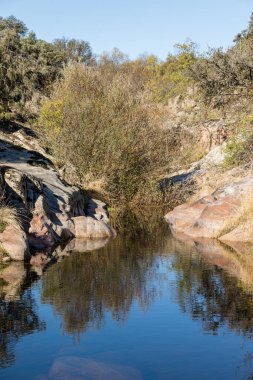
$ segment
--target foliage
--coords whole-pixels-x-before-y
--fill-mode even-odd
[[[105,178],[105,190],[116,200],[122,202],[131,202],[136,195],[149,181],[159,169],[166,165],[165,131],[161,127],[161,113],[158,108],[151,104],[148,93],[138,88],[138,84],[132,78],[121,72],[114,74],[107,72],[99,67],[95,68],[87,67],[81,64],[73,64],[64,69],[63,78],[55,87],[53,94],[50,100],[45,101],[41,111],[40,124],[48,136],[48,140],[55,155],[68,160],[77,167],[80,179],[87,185],[87,180]]]
[[[26,111],[25,106],[34,96],[37,93],[44,95],[48,95],[53,82],[58,78],[65,63],[72,59],[80,61],[87,62],[91,59],[92,53],[89,44],[83,41],[71,40],[57,40],[52,44],[36,38],[36,35],[28,30],[24,23],[13,16],[6,18],[0,18],[0,90],[1,94],[0,101],[0,111],[3,116],[11,112],[25,116]]]
[[[87,65],[92,63],[93,61],[93,57],[92,50],[90,45],[87,41],[81,40],[71,39],[67,39],[64,37],[59,39],[55,39],[53,43],[57,50],[63,53],[63,58],[66,63],[73,62],[80,62],[87,64]]]
[[[252,150],[253,138],[253,114],[247,114],[249,115],[242,114],[240,120],[240,124],[233,136],[228,143],[225,149],[225,161],[224,163],[225,167],[230,167],[237,166],[241,164],[251,164],[252,166],[253,160]]]
[[[223,96],[226,95],[238,95],[233,90],[244,88],[248,89],[252,87],[253,81],[253,15],[251,18],[248,28],[244,31],[236,36],[234,45],[226,51],[220,48],[216,49],[210,49],[208,53],[204,55],[190,65],[188,73],[189,77],[197,83],[202,91],[207,100],[219,94]]]
[[[155,65],[152,76],[147,86],[151,89],[154,99],[159,102],[166,101],[171,97],[179,95],[184,95],[190,85],[190,81],[187,75],[187,70],[193,63],[197,59],[196,46],[192,41],[187,41],[186,43],[174,45],[177,51],[175,55],[169,54],[166,61],[159,64]]]

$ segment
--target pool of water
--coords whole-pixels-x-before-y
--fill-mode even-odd
[[[201,241],[196,243],[179,241],[171,236],[166,226],[158,226],[152,233],[133,236],[119,236],[99,250],[82,253],[74,253],[48,268],[42,276],[36,275],[20,263],[3,269],[6,278],[13,279],[9,284],[4,278],[0,284],[0,380],[6,380],[134,380],[141,379],[145,380],[190,379],[194,380],[223,379],[253,379],[253,253],[248,251],[241,253],[218,244]]]

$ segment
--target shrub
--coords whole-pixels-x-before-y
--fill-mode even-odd
[[[51,99],[44,102],[40,117],[40,124],[46,133],[51,147],[57,157],[68,160],[76,166],[80,180],[86,187],[89,181],[103,178],[105,185],[104,190],[111,194],[113,201],[130,202],[140,190],[147,186],[147,184],[167,162],[165,131],[161,127],[162,113],[157,106],[151,104],[148,92],[138,88],[138,83],[129,76],[121,72],[107,72],[103,69],[87,67],[81,64],[72,64],[65,69],[62,80],[56,84]]]
[[[253,128],[252,130],[253,122],[253,114],[246,115],[242,114],[240,118],[240,123],[234,135],[228,143],[225,149],[225,159],[224,164],[226,167],[230,167],[237,166],[241,164],[252,164],[253,160],[252,148],[253,142]]]

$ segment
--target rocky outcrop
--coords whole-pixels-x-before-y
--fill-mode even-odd
[[[201,159],[199,161],[192,163],[188,169],[183,169],[179,171],[172,173],[168,175],[160,181],[160,188],[165,190],[167,188],[172,185],[178,184],[182,184],[193,185],[197,181],[198,177],[203,176],[207,174],[209,170],[220,166],[224,163],[225,157],[224,150],[226,145],[225,143],[212,149]]]
[[[233,229],[235,237],[240,240],[240,229],[238,232],[238,227],[248,210],[252,201],[253,187],[253,176],[243,180],[218,189],[210,195],[204,197],[192,203],[187,203],[177,207],[166,215],[165,217],[173,233],[187,236],[193,238],[198,238],[202,237],[209,238],[219,238],[225,240],[230,240]],[[252,229],[244,232],[243,240],[253,240]]]
[[[15,260],[21,260],[29,257],[29,246],[32,256],[38,251],[45,250],[49,252],[60,243],[69,239],[76,238],[98,239],[113,237],[116,233],[109,225],[109,215],[104,203],[97,200],[89,199],[85,193],[75,186],[71,186],[61,179],[50,158],[39,144],[35,132],[14,123],[13,130],[1,131],[0,136],[0,184],[2,196],[19,210],[23,220],[23,232],[11,232],[11,225],[0,236],[0,242],[11,258]]]

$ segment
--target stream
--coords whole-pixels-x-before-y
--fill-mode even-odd
[[[100,249],[82,253],[74,253],[47,268],[41,276],[22,263],[12,263],[0,270],[0,380],[164,380],[253,379],[253,251],[239,252],[218,244],[203,241],[196,244],[177,240],[170,233],[167,225],[160,221],[145,230],[135,230],[136,234],[122,233]]]

